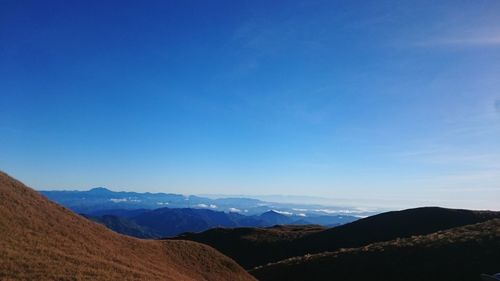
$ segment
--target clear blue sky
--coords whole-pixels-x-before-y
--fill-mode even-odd
[[[95,186],[106,186],[115,190],[159,191],[189,194],[283,194],[373,200],[385,199],[403,206],[438,205],[455,207],[500,209],[500,0],[443,1],[141,1],[4,1],[0,3],[0,168],[38,189],[85,189]]]

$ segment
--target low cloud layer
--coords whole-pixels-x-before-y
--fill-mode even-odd
[[[274,210],[273,208],[272,212],[273,211],[280,214],[289,216],[293,215],[293,213],[285,211]]]

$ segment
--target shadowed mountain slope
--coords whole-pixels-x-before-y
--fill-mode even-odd
[[[371,244],[360,248],[343,249],[333,252],[329,252],[292,258],[257,268],[251,271],[259,280],[277,280],[340,281],[375,280],[396,281],[404,280],[409,281],[480,281],[480,273],[493,273],[500,270],[500,219],[495,219],[477,224],[464,226],[426,235]]]
[[[53,202],[0,171],[0,280],[7,280],[255,280],[233,261],[210,247],[189,241],[164,241],[142,240],[118,234],[101,225],[90,221]]]
[[[252,228],[248,227],[238,228],[214,228],[201,233],[185,233],[172,239],[178,239],[195,241],[207,244],[215,248],[238,261],[239,264],[246,268],[250,268],[267,263],[270,259],[275,260],[292,256],[295,254],[296,250],[290,247],[291,242],[309,233],[321,231],[327,229],[321,226],[311,225],[302,225],[292,226],[289,225],[285,226],[276,226],[268,228]]]
[[[363,219],[344,225],[324,230],[318,229],[301,233],[301,235],[289,236],[285,239],[269,230],[255,229],[214,230],[195,234],[185,234],[178,238],[195,241],[210,245],[232,258],[247,269],[257,266],[291,257],[337,250],[341,248],[350,248],[363,246],[368,244],[417,235],[423,235],[455,227],[482,222],[495,218],[500,218],[500,212],[460,210],[431,207],[418,208],[384,213]]]
[[[133,221],[126,218],[112,215],[94,216],[83,214],[81,215],[91,220],[101,224],[105,226],[118,233],[144,239],[152,239],[162,237],[156,233],[152,230],[142,226],[138,225]]]

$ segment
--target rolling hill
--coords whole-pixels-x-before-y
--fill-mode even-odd
[[[332,251],[342,248],[358,247],[372,243],[407,237],[415,235],[423,235],[451,228],[482,222],[496,218],[500,218],[500,212],[451,209],[436,207],[422,207],[407,210],[387,212],[359,220],[355,222],[332,228],[303,237],[297,241],[297,248],[301,249],[304,254],[309,253],[315,253],[327,251]]]
[[[7,280],[255,280],[232,260],[207,246],[189,241],[166,241],[142,240],[118,234],[101,225],[86,219],[61,206],[50,201],[45,197],[4,173],[0,172],[0,280]]]
[[[275,262],[291,257],[337,250],[341,248],[350,248],[359,247],[373,243],[418,235],[423,235],[447,229],[481,222],[500,217],[500,212],[461,210],[432,207],[417,208],[384,213],[333,228],[302,231],[300,235],[292,236],[287,234],[281,235],[276,235],[276,231],[271,229],[243,229],[211,230],[196,234],[192,233],[183,235],[177,238],[200,242],[211,246],[231,257],[241,265],[248,269],[271,262]]]
[[[380,280],[391,281],[422,281],[479,281],[482,273],[494,273],[500,269],[500,219],[460,227],[425,235],[371,244],[366,246],[292,258],[256,268],[250,272],[263,281],[270,280],[277,281],[281,280],[336,281]]]

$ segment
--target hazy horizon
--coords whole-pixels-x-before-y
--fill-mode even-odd
[[[82,188],[37,188],[38,191],[89,191],[95,188],[104,188],[114,192],[128,192],[178,194],[185,196],[195,196],[204,197],[212,199],[229,198],[247,198],[256,199],[268,202],[297,204],[314,205],[321,205],[329,207],[369,208],[370,210],[380,212],[392,210],[399,210],[411,208],[438,206],[448,208],[462,208],[460,202],[431,200],[413,200],[406,198],[389,197],[383,198],[365,198],[361,197],[351,198],[341,197],[335,198],[314,196],[301,194],[251,194],[235,193],[219,194],[181,193],[171,192],[167,190],[153,192],[146,190],[139,191],[133,188],[111,188],[104,186],[92,186],[94,187]],[[497,206],[470,206],[469,209],[482,210],[500,210]]]
[[[306,196],[336,200],[344,199],[410,207],[428,205],[459,208],[500,210],[500,16],[500,1],[337,1],[149,1],[140,5],[133,1],[108,2],[64,1],[5,1],[0,4],[0,128],[0,169],[38,189],[87,189],[97,186],[141,192],[161,192],[185,194],[239,194],[251,196]]]

